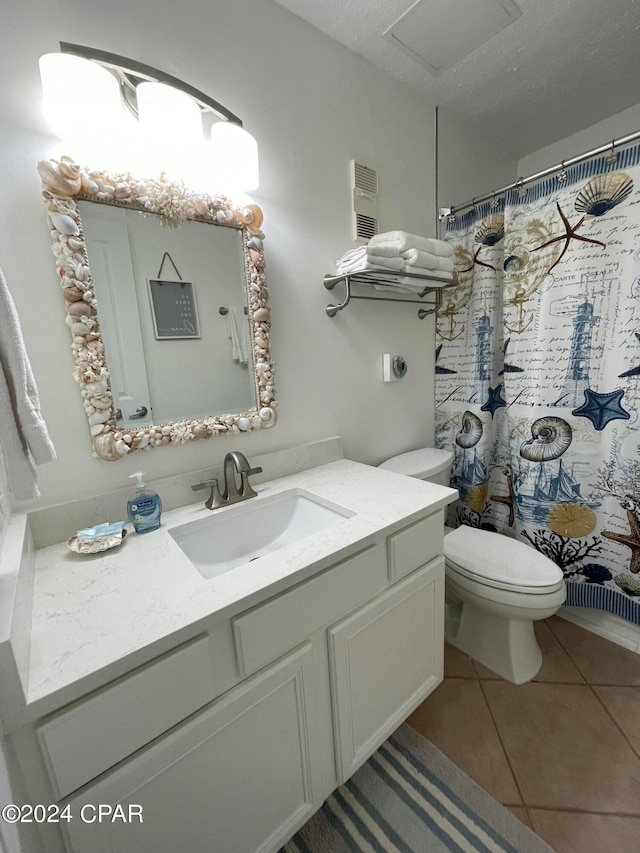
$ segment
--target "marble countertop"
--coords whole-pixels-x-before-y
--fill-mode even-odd
[[[309,577],[360,548],[366,540],[443,507],[457,496],[456,491],[347,460],[341,460],[258,485],[252,503],[288,489],[300,488],[352,511],[354,515],[335,525],[209,580],[202,577],[167,531],[171,528],[201,518],[213,517],[200,501],[163,514],[161,529],[140,536],[130,531],[122,545],[102,554],[86,556],[70,552],[65,542],[39,549],[36,556],[27,698],[27,707],[42,712],[70,701],[145,662],[217,621],[223,620]],[[214,511],[218,518],[236,508],[229,507]]]

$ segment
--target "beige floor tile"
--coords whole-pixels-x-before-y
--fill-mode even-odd
[[[529,818],[525,807],[521,806],[505,806],[519,821],[532,829],[533,827]]]
[[[548,625],[575,665],[587,681],[592,684],[613,685],[640,685],[640,655],[616,644],[559,617],[555,616],[548,620]]]
[[[537,640],[543,655],[543,662],[540,670],[533,680],[539,682],[584,683],[584,679],[565,650],[559,642],[545,621],[538,621],[534,625]]]
[[[506,682],[485,681],[482,685],[525,805],[546,808],[639,814],[640,810],[638,795],[640,784],[640,761],[589,687],[585,685],[530,683],[516,687]]]
[[[640,757],[640,687],[620,686],[596,686],[594,690]]]
[[[412,713],[407,722],[428,739],[452,761],[501,803],[521,805],[522,801],[478,681],[469,679],[446,678],[442,684]]]
[[[445,677],[449,677],[468,678],[475,679],[476,675],[473,664],[470,657],[450,644],[445,642],[444,649],[444,673]]]
[[[640,818],[609,815],[569,812],[562,812],[530,809],[529,813],[533,828],[557,853],[637,853],[640,848]]]
[[[502,677],[482,664],[474,660],[473,662],[473,666],[476,672],[478,678],[482,680],[504,680]]]

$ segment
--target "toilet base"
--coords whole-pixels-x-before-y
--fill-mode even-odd
[[[538,672],[542,664],[542,653],[536,640],[533,623],[530,619],[524,620],[508,619],[486,611],[464,602],[462,606],[458,628],[447,640],[454,646],[507,680],[515,684],[522,684],[532,679]]]

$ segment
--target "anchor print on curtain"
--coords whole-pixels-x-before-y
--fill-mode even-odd
[[[562,568],[567,584],[567,604],[600,608],[640,625],[640,146],[618,152],[616,157],[592,159],[524,190],[522,186],[509,192],[506,198],[484,204],[448,224],[447,240],[453,244],[458,285],[445,291],[437,322],[436,379],[436,444],[455,453],[452,483],[461,496],[452,521],[493,530],[527,542]]]

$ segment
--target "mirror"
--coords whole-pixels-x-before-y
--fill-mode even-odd
[[[129,175],[83,170],[68,157],[39,163],[58,274],[63,292],[75,359],[74,377],[80,386],[96,456],[112,462],[135,450],[272,427],[277,418],[270,349],[270,313],[264,266],[262,211],[255,203],[239,207],[226,197],[201,195],[168,180],[141,180]]]

